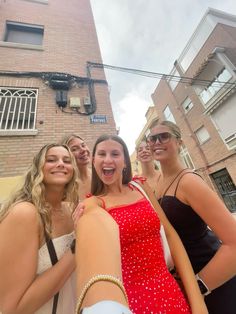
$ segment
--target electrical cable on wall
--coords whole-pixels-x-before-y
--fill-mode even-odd
[[[115,66],[99,63],[88,62],[88,66],[92,68],[104,68],[117,71],[125,72],[138,75],[145,76],[145,77],[158,78],[164,80],[182,83],[189,84],[195,84],[197,85],[206,87],[210,85],[213,81],[211,80],[193,78],[181,76],[176,76],[174,75],[148,71],[131,68],[130,68]],[[213,85],[216,86],[220,86],[221,88],[222,84],[224,88],[232,88],[232,86],[236,86],[235,82],[214,81]]]
[[[221,87],[227,90],[227,89],[231,90],[236,87],[236,83],[227,81],[215,81],[203,79],[187,77],[148,71],[131,68],[122,67],[109,65],[108,64],[98,63],[87,61],[87,77],[82,77],[66,73],[56,72],[28,72],[6,71],[0,71],[0,76],[25,77],[33,77],[40,78],[48,85],[53,89],[56,90],[56,101],[62,112],[67,114],[71,114],[90,115],[96,112],[97,106],[95,93],[94,88],[94,84],[104,84],[108,85],[107,81],[102,79],[92,79],[91,69],[94,68],[107,69],[129,73],[137,75],[169,81],[187,84],[192,85],[202,86],[206,88],[210,85],[217,87]],[[64,109],[67,105],[67,91],[76,83],[88,86],[88,92],[91,103],[91,106],[86,108],[83,112],[78,109],[80,108],[74,108],[70,111]],[[62,100],[59,100],[61,96]]]
[[[40,78],[44,81],[44,83],[56,91],[56,102],[61,110],[62,112],[70,114],[91,115],[96,111],[97,107],[95,94],[94,89],[94,84],[106,84],[107,86],[107,81],[102,79],[94,79],[90,77],[84,77],[73,75],[67,73],[55,72],[33,72],[5,71],[0,71],[0,76],[20,77],[24,77],[31,78],[31,77]],[[88,86],[88,90],[89,98],[91,102],[91,106],[88,106],[85,111],[81,111],[77,108],[73,108],[73,111],[68,111],[63,108],[67,106],[67,94],[68,90],[72,88],[75,83],[77,83],[84,86]]]

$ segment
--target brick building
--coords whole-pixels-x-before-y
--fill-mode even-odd
[[[183,134],[183,139],[186,146],[185,152],[193,166],[219,194],[232,212],[236,210],[236,103],[236,16],[212,9],[208,9],[183,51],[175,62],[171,73],[160,81],[152,96],[153,101],[158,113],[158,119],[171,120],[179,125]]]
[[[182,161],[187,167],[192,168],[201,174],[208,183],[222,198],[229,209],[236,214],[236,126],[235,122],[236,114],[236,92],[236,16],[212,9],[208,9],[180,56],[175,62],[170,75],[166,75],[159,83],[152,96],[156,111],[151,106],[146,113],[147,122],[136,141],[136,145],[149,134],[151,125],[159,120],[170,120],[178,124],[181,128],[184,141],[180,154]],[[137,169],[137,162],[133,155],[133,167]]]
[[[25,0],[6,0],[0,2],[0,142],[0,202],[7,192],[3,192],[6,187],[14,182],[14,177],[22,175],[30,163],[35,152],[45,143],[59,141],[65,134],[76,133],[85,138],[91,148],[96,137],[103,133],[116,133],[116,129],[109,97],[108,87],[103,69],[99,69],[88,64],[87,62],[102,63],[100,51],[90,4],[89,0]]]

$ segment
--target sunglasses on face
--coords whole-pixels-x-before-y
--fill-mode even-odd
[[[151,144],[155,144],[157,140],[158,138],[158,140],[161,144],[165,144],[168,143],[173,136],[176,137],[176,136],[168,132],[165,132],[156,134],[152,135],[149,135],[148,138],[148,142]]]

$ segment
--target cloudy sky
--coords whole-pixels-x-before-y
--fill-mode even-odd
[[[236,0],[200,0],[90,0],[92,6],[103,62],[104,64],[169,74],[173,66],[174,62],[179,56],[208,8],[209,7],[227,12],[236,15]],[[120,129],[119,135],[124,139],[128,146],[131,154],[133,152],[136,140],[146,122],[145,115],[148,108],[152,103],[151,95],[158,83],[157,78],[149,78],[112,70],[105,70],[111,93],[111,101],[116,124]]]

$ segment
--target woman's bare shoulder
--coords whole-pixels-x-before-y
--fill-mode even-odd
[[[23,223],[32,223],[36,218],[38,221],[38,211],[36,207],[32,203],[25,201],[24,202],[20,202],[13,205],[12,206],[10,210],[8,215],[9,219],[18,220],[20,220],[22,224]]]
[[[40,228],[40,221],[39,214],[36,208],[32,203],[28,202],[20,202],[13,205],[6,216],[3,220],[1,224],[1,231],[4,234],[10,234],[14,228],[15,241],[22,245],[22,241],[24,241],[29,237],[31,238],[27,240],[33,241],[34,237],[38,236]]]
[[[101,201],[95,196],[91,196],[89,197],[85,199],[84,199],[82,203],[84,204],[86,210],[94,209],[96,207],[101,207]]]
[[[206,182],[204,180],[199,174],[193,171],[188,171],[184,173],[183,174],[180,178],[180,186],[181,184],[184,188],[192,190],[191,189],[194,187],[207,187],[208,189],[208,186]]]

